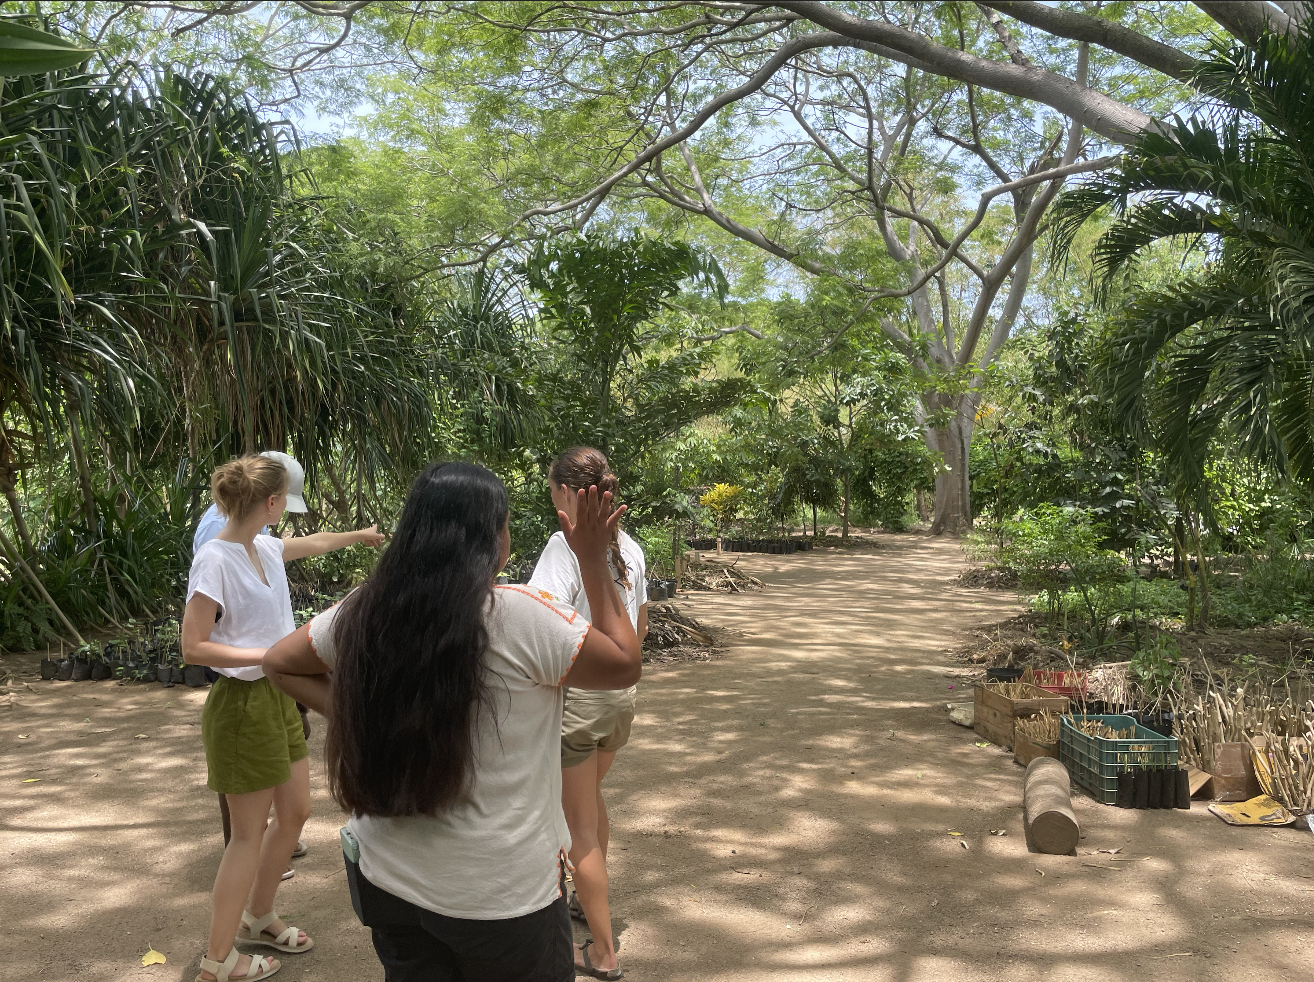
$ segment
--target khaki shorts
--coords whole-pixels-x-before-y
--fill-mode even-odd
[[[611,691],[597,691],[566,688],[562,727],[562,768],[580,765],[598,750],[616,752],[628,742],[635,711],[637,688],[633,686],[627,689]]]
[[[290,779],[290,764],[306,757],[308,753],[302,718],[291,698],[273,687],[266,678],[247,682],[222,675],[212,686],[202,711],[202,736],[206,754],[209,788],[222,794],[243,794],[279,786]]]

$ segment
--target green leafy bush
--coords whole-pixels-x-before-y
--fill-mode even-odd
[[[1151,645],[1138,651],[1131,660],[1131,671],[1147,695],[1156,700],[1164,696],[1173,686],[1177,672],[1177,662],[1181,655],[1180,649],[1175,641],[1168,635],[1161,634],[1156,637]]]
[[[997,551],[1000,564],[1016,571],[1023,587],[1038,591],[1053,628],[1061,626],[1065,636],[1072,627],[1098,644],[1103,644],[1118,606],[1118,586],[1127,582],[1131,571],[1119,553],[1102,548],[1103,535],[1088,510],[1043,504],[1001,524],[1002,544]],[[1070,624],[1071,614],[1077,614],[1077,624]]]

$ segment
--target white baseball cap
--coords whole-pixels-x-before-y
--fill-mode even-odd
[[[260,455],[277,461],[282,464],[288,473],[289,477],[286,508],[289,512],[304,513],[308,510],[303,498],[305,479],[304,469],[295,458],[285,453],[276,451],[264,451]]]

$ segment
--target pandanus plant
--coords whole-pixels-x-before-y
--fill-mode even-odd
[[[18,543],[0,533],[9,566],[76,639],[76,628],[51,597],[56,579],[86,597],[61,596],[83,619],[128,616],[168,588],[149,577],[160,549],[183,558],[190,502],[173,500],[157,479],[185,458],[195,465],[249,450],[286,447],[363,511],[378,482],[397,482],[431,452],[433,333],[407,322],[405,298],[361,280],[335,263],[345,231],[329,222],[297,164],[295,134],[261,119],[246,99],[215,78],[125,72],[108,77],[53,73],[6,78],[0,96],[0,420],[0,480]],[[53,554],[28,528],[17,487],[18,474],[40,465],[47,487],[61,468],[69,473],[78,508],[55,531]],[[140,508],[162,512],[173,539],[121,541]]]

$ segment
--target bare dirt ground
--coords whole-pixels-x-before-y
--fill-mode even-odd
[[[730,646],[715,661],[660,667],[642,683],[634,736],[608,779],[613,820],[613,908],[627,977],[635,980],[961,982],[984,980],[1183,981],[1232,975],[1314,979],[1314,838],[1307,829],[1233,829],[1195,805],[1191,812],[1123,811],[1076,798],[1085,837],[1075,858],[1028,854],[1022,832],[1019,766],[945,717],[956,665],[945,651],[966,630],[1012,613],[1011,595],[955,586],[963,558],[954,543],[891,535],[869,550],[741,558],[770,588],[758,594],[694,596],[691,613],[726,634]],[[36,681],[0,717],[0,976],[6,980],[173,980],[194,978],[207,922],[207,895],[222,847],[214,796],[206,790],[198,721],[205,690]],[[382,979],[367,934],[351,913],[335,839],[342,818],[323,790],[320,725],[312,742],[314,815],[305,832],[312,850],[280,893],[279,909],[318,940],[312,953],[286,957],[280,979]],[[167,964],[141,968],[148,944],[169,956]],[[36,663],[10,659],[3,666],[33,678]]]

